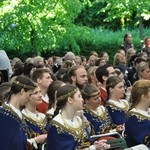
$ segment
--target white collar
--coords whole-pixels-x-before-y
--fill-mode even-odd
[[[53,107],[47,111],[47,114],[53,115],[55,110]]]
[[[149,118],[150,118],[150,109],[147,111],[142,110],[135,108],[131,109],[132,112],[137,112]]]
[[[39,112],[36,114],[32,112],[25,108],[22,110],[22,112],[25,116],[30,117],[37,120],[42,120],[40,119],[44,120],[45,118],[45,114]]]
[[[6,105],[10,107],[19,117],[21,120],[22,118],[22,114],[20,110],[15,107],[11,104],[9,103],[8,105],[6,102]]]
[[[43,95],[42,94],[42,99],[47,103],[49,103],[49,98],[47,94]]]
[[[64,121],[68,123],[66,124],[68,124],[73,127],[75,127],[79,125],[79,123],[82,124],[82,120],[79,116],[75,116],[73,120],[73,121],[69,119],[65,119],[61,117],[63,116],[59,113],[58,115],[54,117],[54,120],[62,124],[62,125],[66,125],[64,123]],[[79,121],[79,122],[78,123],[78,121]]]

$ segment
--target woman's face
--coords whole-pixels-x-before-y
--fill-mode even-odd
[[[124,83],[122,82],[117,83],[119,84],[115,84],[117,85],[113,88],[111,88],[111,95],[118,98],[119,99],[123,98],[125,93]]]
[[[87,63],[87,59],[86,58],[80,63],[84,66],[86,66]]]
[[[150,38],[147,39],[145,44],[147,44],[145,46],[149,48],[150,48]]]
[[[126,61],[126,59],[124,55],[120,54],[119,56],[118,54],[118,59],[120,63],[125,63]]]
[[[150,68],[147,68],[142,71],[140,73],[141,78],[144,79],[150,80]]]
[[[148,57],[147,53],[145,53],[140,57],[147,61]]]
[[[35,88],[35,89],[32,93],[29,99],[29,102],[27,102],[34,106],[36,106],[42,103],[42,98],[41,91],[39,87]]]
[[[83,109],[84,101],[82,97],[81,93],[78,89],[77,91],[74,95],[72,99],[74,100],[72,101],[73,107],[75,111],[82,110]]]
[[[90,98],[91,99],[87,100],[86,104],[89,106],[91,107],[89,108],[95,109],[101,105],[101,98],[99,94],[95,96]]]
[[[131,43],[132,43],[132,36],[133,35],[129,34],[128,35],[126,38],[126,42]]]
[[[99,66],[102,66],[106,64],[106,60],[104,59],[102,59],[99,64]]]
[[[109,60],[109,56],[106,52],[105,54],[104,52],[103,57],[107,63]]]

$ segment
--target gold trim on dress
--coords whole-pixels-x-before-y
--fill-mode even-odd
[[[75,140],[79,142],[80,140],[81,142],[81,138],[82,140],[84,133],[84,131],[81,125],[79,129],[78,127],[78,132],[74,132],[77,130],[75,129],[71,129],[67,127],[64,127],[66,126],[54,120],[53,121],[52,119],[51,124],[55,125],[58,130],[58,133],[65,132],[67,132],[73,136]]]
[[[40,120],[34,118],[28,113],[26,109],[24,109],[26,113],[27,114],[23,114],[23,117],[32,123],[38,126],[42,129],[44,129],[45,126],[47,121],[46,116],[45,116],[44,120],[41,116],[40,119]]]
[[[132,110],[131,109],[128,113],[128,115],[133,116],[135,115],[139,120],[143,120],[147,119],[150,120],[150,117],[147,116],[139,112]],[[135,107],[135,109],[136,109],[136,108]]]
[[[20,120],[23,120],[23,118],[21,119],[19,116],[12,108],[8,103],[8,105],[4,103],[3,107],[10,111],[11,112]]]
[[[22,116],[22,120],[18,115],[11,107],[11,106],[4,103],[3,106],[4,111],[4,115],[8,115],[15,119],[20,125],[21,123],[21,126],[25,133],[26,137],[28,137],[28,133],[29,131],[26,123],[23,117]],[[15,117],[17,118],[14,118]]]
[[[122,100],[123,101],[120,101],[124,103],[124,107],[122,107],[118,105],[114,104],[116,103],[108,100],[107,104],[106,105],[111,107],[112,108],[116,110],[120,109],[126,111],[126,113],[129,109],[129,104]]]
[[[102,119],[106,119],[107,117],[107,112],[100,107],[101,111],[102,112],[98,114],[90,109],[89,107],[85,106],[85,112],[87,110],[91,115],[99,119],[99,118]],[[99,110],[99,112],[100,112],[100,111]]]
[[[111,122],[111,120],[108,113],[106,109],[104,110],[100,107],[102,111],[102,116],[99,115],[92,111],[89,107],[85,106],[85,112],[89,113],[89,114],[95,118],[93,119],[97,119],[99,122],[101,119],[101,125],[99,127],[101,131],[100,135],[102,133],[106,133],[115,128],[114,127],[114,126]]]

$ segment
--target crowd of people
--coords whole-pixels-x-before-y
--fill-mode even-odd
[[[0,50],[0,84],[0,149],[3,150],[64,150],[104,150],[111,149],[111,144],[108,143],[109,138],[91,139],[91,135],[102,135],[108,133],[118,132],[125,140],[128,148],[135,150],[146,150],[150,149],[150,64],[149,60],[150,56],[150,37],[146,37],[142,49],[138,52],[132,42],[132,37],[131,33],[127,33],[124,37],[124,41],[120,48],[117,52],[114,57],[113,63],[110,63],[108,52],[101,52],[91,51],[91,55],[88,57],[75,55],[73,52],[69,51],[62,57],[56,56],[52,56],[46,59],[40,56],[36,56],[28,58],[23,63],[20,58],[16,57],[10,60],[5,51]]]

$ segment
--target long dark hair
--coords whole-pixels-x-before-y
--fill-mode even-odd
[[[58,81],[53,81],[49,86],[47,92],[49,99],[49,108],[53,107],[54,104],[56,100],[56,91],[64,84],[66,84],[62,81],[56,80]]]
[[[126,33],[124,36],[124,42],[125,42],[128,36],[132,34],[130,33]]]
[[[10,99],[11,95],[15,95],[19,93],[19,91],[20,93],[23,88],[25,92],[26,92],[30,90],[34,90],[37,86],[32,80],[27,77],[23,75],[20,75],[17,77],[16,78],[12,83],[11,88],[9,93],[9,97]],[[8,101],[9,103],[9,100]]]
[[[110,90],[110,88],[114,88],[119,82],[122,82],[122,78],[121,80],[118,76],[112,76],[108,78],[106,82],[106,88],[108,96],[109,99],[110,94],[109,88]]]
[[[76,92],[77,92],[78,88],[75,86],[68,84],[69,85],[65,85],[61,87],[57,90],[56,99],[57,100],[56,109],[53,116],[54,118],[59,112],[66,104],[68,100],[68,97],[73,97]]]

